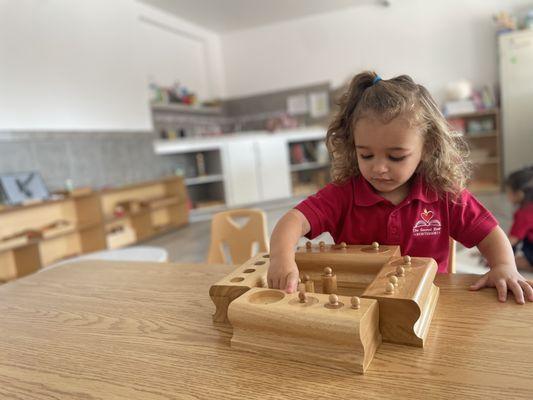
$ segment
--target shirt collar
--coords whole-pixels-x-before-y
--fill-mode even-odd
[[[357,206],[371,206],[383,202],[389,202],[388,200],[376,193],[369,182],[360,174],[355,177],[354,194],[354,201]],[[427,185],[419,173],[412,178],[413,179],[410,190],[410,192],[407,197],[402,203],[415,199],[420,200],[425,203],[432,203],[438,200],[438,193]]]

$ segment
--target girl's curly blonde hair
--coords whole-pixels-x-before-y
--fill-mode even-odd
[[[374,72],[366,71],[355,76],[339,101],[339,110],[330,124],[327,133],[326,142],[332,162],[331,173],[333,182],[342,183],[351,177],[360,173],[357,161],[353,133],[356,122],[365,117],[376,118],[385,124],[399,116],[406,118],[412,126],[419,127],[424,139],[424,144],[421,162],[417,170],[424,178],[427,184],[441,194],[445,192],[457,195],[464,189],[470,174],[470,164],[467,159],[468,148],[462,136],[453,132],[426,88],[417,84],[408,75],[402,75],[389,80],[383,80],[373,83],[377,76]]]

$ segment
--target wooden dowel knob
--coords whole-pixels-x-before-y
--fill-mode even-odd
[[[402,277],[405,275],[405,268],[401,265],[396,268],[396,275]]]
[[[300,303],[306,303],[307,301],[307,294],[303,290],[298,293],[298,296]]]
[[[360,307],[360,298],[356,296],[353,296],[351,299],[351,303],[352,307],[351,308],[355,309],[359,309]]]

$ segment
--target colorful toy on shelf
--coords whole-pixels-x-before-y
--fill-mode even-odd
[[[513,31],[517,29],[516,17],[512,15],[505,11],[501,11],[493,15],[493,19],[497,26],[498,34]]]
[[[246,262],[210,288],[210,296],[217,309],[212,320],[218,324],[230,325],[233,329],[231,344],[233,348],[330,367],[364,373],[382,341],[420,347],[424,346],[433,314],[438,300],[439,289],[432,283],[437,271],[437,263],[431,258],[402,257],[398,246],[384,246],[374,242],[370,246],[338,244],[330,245],[320,242],[317,247],[309,242],[296,250],[295,260],[302,275],[299,291],[291,294],[267,287],[266,276],[269,265],[269,254],[262,253]]]

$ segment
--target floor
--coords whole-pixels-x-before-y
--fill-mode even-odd
[[[183,228],[143,243],[143,245],[159,246],[166,249],[169,254],[169,261],[179,263],[198,263],[205,262],[210,239],[210,221],[194,222]],[[495,216],[504,230],[509,230],[513,210],[503,194],[487,194],[476,196]],[[465,273],[484,274],[488,269],[480,263],[479,253],[476,248],[467,249],[459,245],[456,256],[457,272]],[[291,208],[296,204],[298,200],[269,204],[265,210],[267,212],[268,230],[270,234],[278,220]],[[329,234],[324,234],[313,241],[334,242]],[[524,274],[528,279],[533,279],[533,272]],[[307,241],[302,238],[302,242]]]

